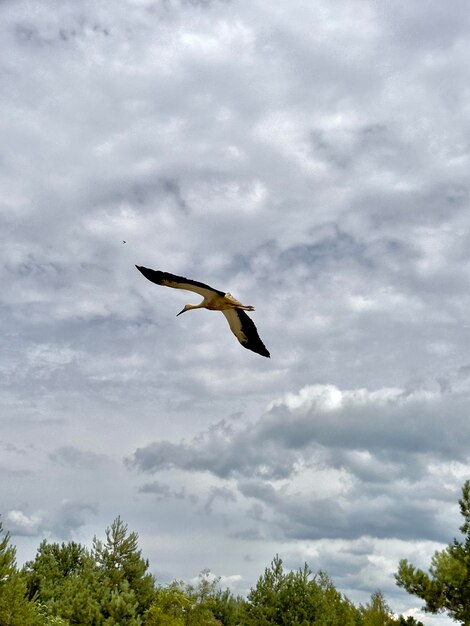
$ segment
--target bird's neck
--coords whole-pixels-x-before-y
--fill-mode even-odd
[[[199,303],[201,304],[188,304],[187,306],[187,310],[192,310],[196,309],[203,308],[203,303]]]

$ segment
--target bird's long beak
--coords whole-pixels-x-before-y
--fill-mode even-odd
[[[183,310],[178,313],[177,316],[178,316],[185,312],[187,310],[183,308]]]

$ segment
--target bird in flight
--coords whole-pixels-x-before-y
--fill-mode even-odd
[[[245,311],[254,311],[254,306],[244,306],[229,293],[225,293],[202,283],[169,273],[155,270],[136,265],[137,269],[149,280],[155,284],[192,291],[204,297],[198,305],[186,304],[177,316],[189,310],[204,308],[211,310],[221,311],[226,318],[231,330],[243,347],[263,356],[269,358],[270,354],[260,338],[254,323]]]

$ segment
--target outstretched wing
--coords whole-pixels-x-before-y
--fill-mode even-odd
[[[265,346],[259,336],[255,325],[249,316],[242,309],[225,309],[222,312],[226,318],[232,331],[242,346],[259,354],[265,357],[270,357],[270,353]]]
[[[136,265],[136,268],[149,280],[157,284],[178,289],[183,289],[195,292],[204,297],[211,297],[215,294],[225,296],[224,292],[215,289],[203,283],[199,282],[180,276],[175,275],[165,272],[154,270]]]

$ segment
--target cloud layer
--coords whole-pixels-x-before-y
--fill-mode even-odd
[[[327,537],[356,539],[365,536],[409,540],[424,539],[444,542],[448,532],[449,515],[441,513],[443,502],[450,507],[455,496],[444,468],[453,466],[464,474],[468,461],[466,414],[464,408],[468,401],[467,395],[449,401],[439,393],[409,393],[396,389],[342,391],[331,385],[313,385],[273,402],[266,413],[254,423],[245,423],[238,427],[222,421],[189,441],[174,443],[162,440],[136,450],[129,463],[145,473],[156,473],[170,469],[206,473],[232,486],[231,499],[242,498],[261,524],[267,536],[313,540]],[[444,437],[449,409],[459,430]]]
[[[438,0],[379,4],[371,1],[269,2],[265,0],[127,0],[111,9],[105,0],[32,4],[21,0],[0,6],[0,228],[1,338],[0,361],[2,519],[17,543],[20,559],[30,558],[41,537],[89,541],[119,514],[137,532],[160,578],[191,577],[207,565],[245,591],[277,551],[295,568],[307,558],[313,568],[326,568],[353,598],[363,601],[378,585],[388,592],[395,610],[415,610],[416,602],[393,587],[393,572],[399,558],[408,556],[425,567],[434,549],[451,540],[459,525],[456,502],[468,469],[470,255],[468,70],[470,31],[467,4],[458,0],[449,13]],[[188,276],[226,290],[257,307],[253,318],[273,358],[269,361],[239,348],[221,315],[201,311],[174,318],[193,295],[153,286],[135,271],[135,263]]]

